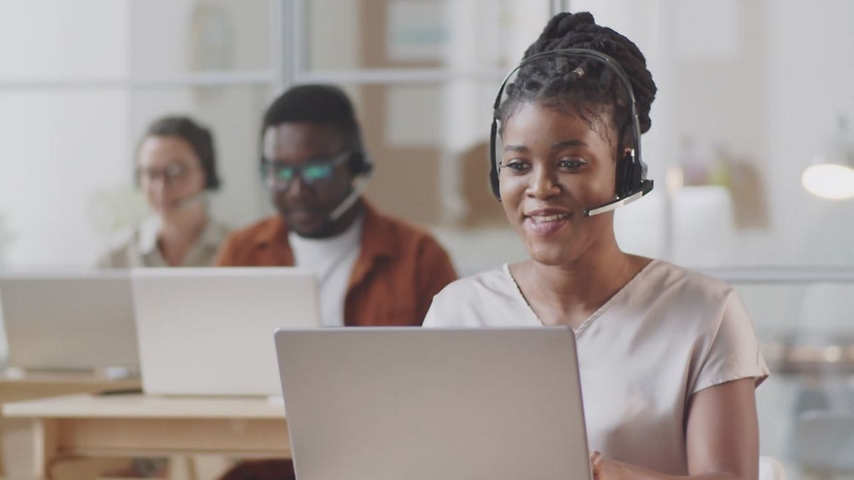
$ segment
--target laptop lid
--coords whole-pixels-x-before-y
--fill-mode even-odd
[[[140,269],[132,271],[132,283],[136,313],[143,388],[146,393],[166,395],[277,395],[281,393],[276,363],[276,354],[270,338],[277,327],[315,327],[319,325],[318,298],[315,276],[308,271],[295,268],[156,268]]]
[[[8,346],[8,365],[29,370],[87,370],[116,367],[136,369],[139,361],[136,343],[130,280],[127,272],[104,271],[83,273],[26,273],[4,274],[0,277],[0,302]]]
[[[464,479],[517,480],[525,478],[565,480],[591,478],[573,331],[567,327],[504,329],[448,329],[380,328],[308,330],[278,330],[275,337],[287,419],[296,474],[300,480],[405,480]]]

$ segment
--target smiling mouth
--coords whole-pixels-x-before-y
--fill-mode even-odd
[[[525,216],[530,219],[536,223],[544,223],[555,222],[569,218],[572,214],[555,214],[551,215],[541,215]]]
[[[538,236],[546,236],[556,232],[565,226],[572,215],[571,213],[562,213],[560,214],[538,215],[525,216],[525,223],[528,229]]]

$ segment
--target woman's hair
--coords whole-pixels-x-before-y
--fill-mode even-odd
[[[515,80],[506,86],[506,96],[497,114],[503,125],[522,103],[536,102],[569,113],[571,109],[593,129],[615,144],[619,149],[631,129],[631,101],[626,87],[614,70],[601,61],[578,56],[556,55],[535,61],[520,68]],[[630,81],[635,97],[641,132],[646,132],[651,126],[649,111],[657,89],[650,73],[647,69],[645,57],[633,42],[611,29],[597,24],[589,12],[576,13],[560,13],[551,19],[539,37],[525,52],[523,61],[533,55],[545,52],[569,48],[595,50],[611,57],[620,64]],[[617,138],[609,136],[612,130]]]
[[[199,159],[206,180],[204,189],[211,190],[217,190],[221,183],[216,170],[215,152],[212,135],[210,130],[198,124],[188,117],[180,116],[168,116],[157,120],[148,127],[142,138],[171,136],[178,137],[186,141],[191,147]]]

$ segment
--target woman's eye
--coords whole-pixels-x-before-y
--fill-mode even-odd
[[[587,164],[586,160],[578,159],[563,159],[558,162],[558,167],[561,168],[571,170],[577,170],[581,168]]]
[[[530,167],[527,163],[517,160],[512,160],[504,164],[503,168],[507,168],[517,173],[526,171]]]

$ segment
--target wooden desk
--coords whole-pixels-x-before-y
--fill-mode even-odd
[[[136,390],[141,389],[141,382],[139,378],[111,379],[92,373],[40,373],[28,373],[22,376],[10,377],[0,373],[0,404],[32,399],[81,393],[99,393],[107,391]]]
[[[2,412],[5,417],[24,420],[21,428],[8,434],[27,439],[27,449],[17,453],[15,469],[17,475],[44,479],[50,466],[63,458],[78,456],[133,456],[191,454],[227,454],[241,457],[290,458],[290,450],[283,406],[270,403],[266,398],[156,397],[141,394],[118,395],[76,395],[4,404]]]
[[[140,378],[112,379],[93,373],[77,372],[59,372],[53,373],[39,372],[22,375],[12,376],[0,373],[0,404],[40,398],[81,393],[96,393],[108,391],[141,389]],[[11,432],[20,431],[22,424],[20,420],[0,418],[0,473],[7,477],[14,476],[18,473],[8,468],[9,463],[14,461],[21,448],[16,442],[17,435]]]

